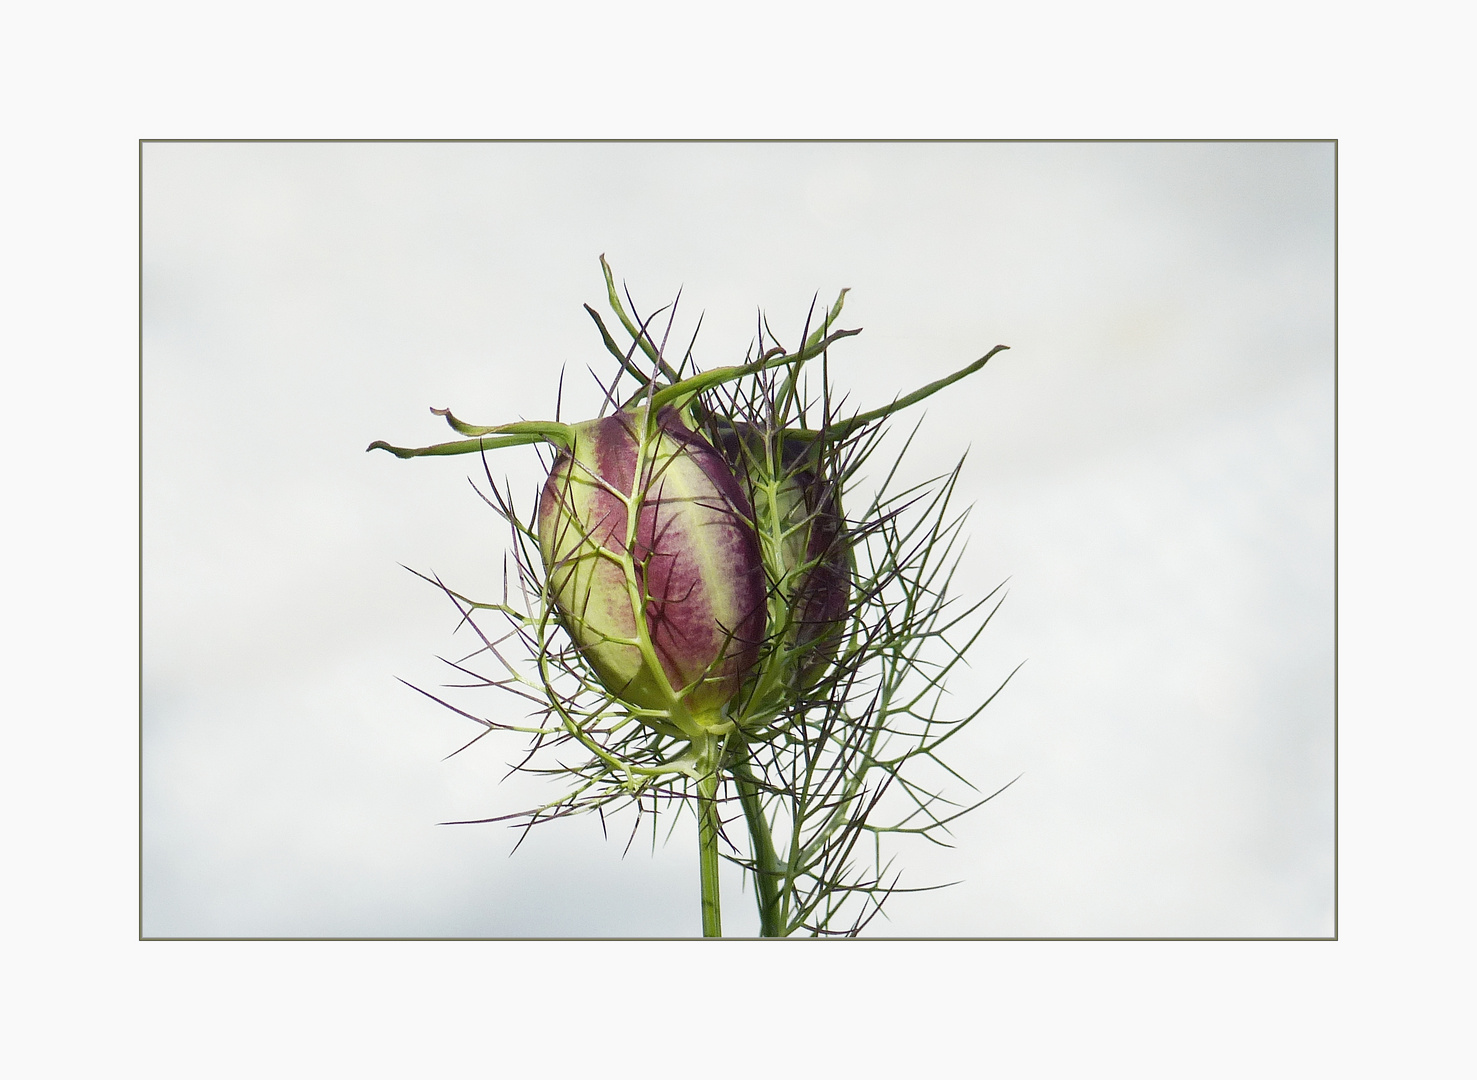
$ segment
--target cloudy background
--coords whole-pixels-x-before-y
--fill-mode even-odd
[[[956,748],[951,763],[983,790],[1020,780],[955,830],[956,848],[903,847],[904,885],[963,879],[949,890],[896,898],[875,933],[904,936],[1324,936],[1333,930],[1333,155],[1331,144],[154,144],[143,149],[144,514],[143,927],[146,936],[670,936],[699,932],[691,824],[664,846],[607,844],[593,818],[543,826],[510,858],[515,836],[501,826],[437,827],[439,821],[513,811],[546,794],[539,783],[500,781],[522,743],[494,738],[443,762],[476,729],[400,684],[442,682],[437,656],[466,651],[445,598],[397,565],[435,572],[469,594],[494,592],[505,531],[467,485],[475,458],[401,462],[362,450],[375,437],[417,446],[444,437],[428,405],[486,424],[551,414],[561,365],[568,417],[598,407],[584,367],[605,357],[581,303],[602,304],[601,252],[648,311],[684,288],[679,328],[705,313],[696,354],[709,367],[742,357],[759,307],[793,338],[812,299],[851,286],[844,323],[866,329],[833,351],[835,378],[866,408],[955,369],[1000,342],[1012,349],[926,407],[928,439],[910,463],[920,479],[969,452],[960,494],[975,506],[960,594],[980,595],[1009,577],[1009,599],[950,690],[962,704],[983,698],[1022,659],[1027,664]],[[532,452],[509,449],[493,461],[524,492],[539,482]],[[729,933],[753,932],[752,906],[733,876],[724,904]]]

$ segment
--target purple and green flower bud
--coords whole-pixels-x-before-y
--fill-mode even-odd
[[[645,411],[626,412],[571,426],[571,446],[560,453],[543,488],[538,515],[539,542],[550,591],[564,625],[609,692],[634,707],[669,713],[684,710],[709,722],[734,698],[758,656],[766,628],[766,580],[748,498],[725,461],[706,440],[687,428],[675,409],[662,408],[650,429],[644,430]]]

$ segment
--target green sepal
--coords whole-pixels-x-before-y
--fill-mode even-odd
[[[600,261],[607,288],[608,300],[625,328],[638,343],[643,351],[667,379],[674,383],[678,382],[678,376],[667,363],[643,329],[637,326],[626,312],[620,300],[611,270],[602,253]],[[601,329],[604,334],[603,324]]]
[[[518,422],[486,428],[464,424],[444,409],[431,409],[434,413],[445,417],[453,428],[465,434],[476,434],[476,438],[417,448],[396,447],[380,439],[371,443],[366,450],[383,449],[402,459],[423,456],[446,456],[478,452],[540,442],[549,442],[567,450],[572,444],[574,436],[570,425],[544,421]]]

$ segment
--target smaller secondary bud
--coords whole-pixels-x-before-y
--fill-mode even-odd
[[[798,685],[810,686],[837,652],[850,599],[851,553],[836,482],[824,476],[820,461],[820,441],[770,435],[778,452],[767,449],[763,430],[741,423],[719,428],[718,445],[740,479],[756,515],[755,519],[772,580],[778,583],[788,614],[788,628],[782,646],[796,657]],[[776,476],[767,476],[772,462]]]

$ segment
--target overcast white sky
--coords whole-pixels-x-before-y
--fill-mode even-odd
[[[148,144],[143,151],[144,569],[143,931],[157,936],[661,936],[697,934],[697,876],[690,822],[659,849],[603,841],[595,818],[540,827],[514,856],[503,826],[437,827],[438,821],[519,810],[543,789],[498,780],[523,744],[490,737],[454,760],[440,760],[475,731],[398,682],[441,682],[435,658],[461,648],[448,602],[396,564],[434,571],[466,593],[491,592],[500,572],[505,532],[466,484],[475,458],[399,461],[363,450],[376,437],[414,446],[444,438],[428,405],[483,423],[551,415],[560,365],[566,365],[565,417],[598,407],[585,364],[604,370],[604,352],[581,303],[602,307],[601,252],[647,310],[683,291],[679,329],[705,313],[696,355],[708,367],[742,358],[759,308],[793,338],[812,297],[851,287],[843,323],[865,330],[832,351],[834,379],[865,409],[957,368],[1000,342],[1012,347],[967,382],[930,402],[913,475],[930,475],[969,450],[960,495],[975,506],[961,595],[981,595],[1008,576],[1011,595],[951,690],[960,703],[981,699],[1022,659],[1028,663],[957,748],[952,763],[982,789],[1020,781],[957,828],[954,850],[902,846],[904,885],[963,879],[949,890],[896,898],[874,933],[903,936],[1324,936],[1333,930],[1333,158],[1331,143],[702,144]],[[506,450],[493,462],[526,495],[540,480],[532,451]],[[734,878],[724,899],[726,930],[753,933],[752,903]]]

